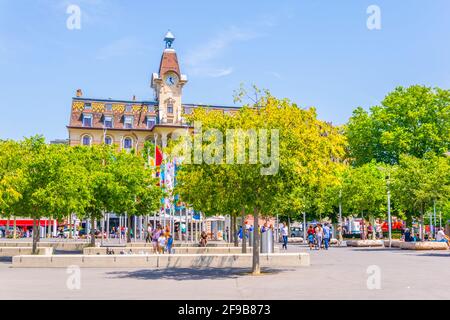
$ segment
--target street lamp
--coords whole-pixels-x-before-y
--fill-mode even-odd
[[[391,213],[390,194],[390,171],[387,178],[387,193],[388,211],[388,224],[389,242],[389,248],[391,248],[392,242],[392,232],[391,217]]]
[[[391,214],[391,203],[390,199],[391,195],[390,190],[390,170],[388,170],[388,175],[386,176],[387,194],[388,217],[388,232],[389,248],[393,247],[392,246],[392,233]],[[378,167],[379,170],[386,170],[386,168],[382,167]]]

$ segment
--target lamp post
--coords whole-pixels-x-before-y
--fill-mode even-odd
[[[387,182],[387,193],[388,211],[388,224],[389,242],[389,248],[391,248],[392,242],[392,232],[391,217],[391,213],[390,194],[390,173],[389,171]]]
[[[339,244],[342,240],[342,227],[343,229],[342,220],[342,190],[340,190],[339,197]]]

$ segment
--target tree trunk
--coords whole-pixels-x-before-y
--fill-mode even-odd
[[[365,222],[364,219],[364,215],[362,211],[362,216],[361,231],[361,240],[365,240],[365,230],[364,226]]]
[[[131,215],[127,215],[127,231],[126,235],[127,239],[127,243],[131,243],[131,229],[132,231],[131,224]]]
[[[71,213],[68,217],[68,229],[69,233],[68,238],[71,239],[72,239],[72,217]]]
[[[253,219],[254,217],[254,226],[253,243],[253,247],[252,251],[253,253],[252,270],[252,274],[255,275],[259,275],[261,271],[260,268],[260,243],[259,222],[259,210],[258,208],[254,208]]]
[[[237,234],[238,230],[237,223],[237,217],[233,217],[233,234],[234,246],[237,247],[239,246],[239,242],[238,242],[239,240],[237,239],[239,239]]]
[[[426,231],[425,228],[425,221],[424,217],[425,213],[425,208],[424,204],[422,204],[421,217],[421,231],[420,236],[422,241],[424,241],[425,231]]]
[[[13,229],[13,239],[16,239],[17,237],[16,225],[17,226],[16,216],[14,216]]]
[[[36,220],[37,219],[33,218],[33,240],[32,251],[32,255],[34,255],[38,254],[37,246],[40,239],[40,227],[39,229],[40,223],[40,219]]]
[[[242,219],[241,223],[242,231],[242,253],[245,254],[247,253],[247,241],[246,232],[245,215],[245,208],[242,208],[241,215],[241,219]]]
[[[96,243],[95,238],[95,220],[93,216],[92,215],[90,221],[91,225],[90,232],[91,236],[90,245],[91,247],[95,247]]]

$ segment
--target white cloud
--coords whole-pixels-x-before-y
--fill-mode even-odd
[[[252,40],[262,35],[250,30],[244,30],[238,27],[232,26],[225,31],[218,34],[204,44],[188,52],[185,62],[190,74],[209,77],[221,77],[229,75],[233,72],[233,67],[216,66],[215,63],[217,59],[224,55],[225,51],[238,42],[242,42]]]

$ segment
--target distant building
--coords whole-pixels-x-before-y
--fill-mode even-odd
[[[182,104],[182,90],[188,81],[186,75],[182,75],[176,52],[172,47],[175,38],[172,33],[168,32],[165,38],[166,47],[163,52],[158,73],[152,73],[151,87],[154,91],[154,101],[133,99],[129,100],[95,99],[83,97],[83,92],[79,89],[72,101],[71,117],[68,127],[70,145],[87,145],[98,144],[117,145],[121,149],[132,149],[141,150],[148,139],[164,147],[174,131],[181,128],[188,128],[183,116],[192,113],[193,108],[204,107],[229,113],[236,112],[240,107],[226,106],[210,106],[195,104]]]

